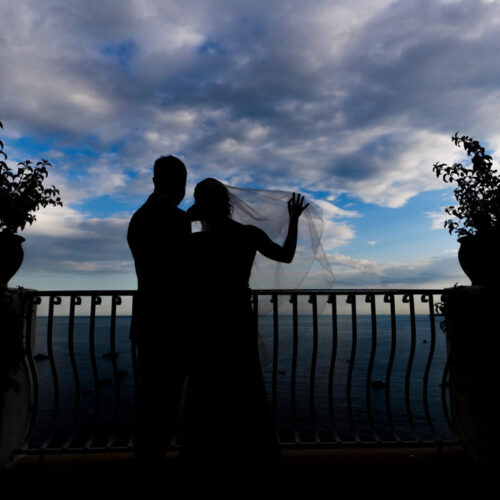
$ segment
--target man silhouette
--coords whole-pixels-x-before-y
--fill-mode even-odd
[[[186,324],[186,267],[187,241],[191,232],[190,222],[186,214],[178,206],[185,194],[187,173],[184,163],[174,156],[159,157],[154,164],[154,191],[132,217],[128,229],[127,240],[133,256],[138,280],[138,288],[133,305],[131,331],[131,338],[137,347],[137,361],[136,408],[134,438],[135,455],[138,466],[145,469],[161,466],[165,457],[165,452],[175,432],[179,402],[186,375],[185,351],[184,347]]]

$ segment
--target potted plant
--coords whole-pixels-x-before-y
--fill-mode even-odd
[[[457,233],[460,245],[458,256],[461,267],[474,285],[490,285],[497,284],[500,277],[500,264],[498,258],[500,254],[500,179],[492,165],[492,157],[485,153],[485,148],[481,146],[479,142],[468,136],[459,137],[458,132],[451,139],[457,147],[463,147],[471,159],[471,165],[465,165],[457,162],[450,166],[439,162],[434,164],[433,170],[438,178],[442,176],[444,182],[456,183],[457,187],[454,192],[458,205],[445,208],[446,213],[456,218],[445,220],[444,226],[448,228],[450,233]]]
[[[23,230],[27,223],[31,225],[36,219],[35,212],[41,207],[63,205],[58,190],[53,186],[48,188],[44,187],[43,182],[48,174],[48,167],[52,166],[48,161],[43,159],[35,165],[28,159],[18,164],[17,173],[6,164],[7,156],[4,150],[4,144],[0,140],[0,287],[6,287],[8,282],[17,271],[21,265],[24,255],[22,244],[25,239],[17,234],[17,230]],[[0,128],[4,127],[0,120]]]

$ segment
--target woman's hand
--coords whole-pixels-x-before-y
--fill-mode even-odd
[[[288,202],[288,208],[290,219],[294,218],[298,220],[298,219],[303,212],[310,204],[303,205],[305,200],[303,196],[297,193],[293,193],[292,198]]]

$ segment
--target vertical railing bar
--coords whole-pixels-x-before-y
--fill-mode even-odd
[[[134,391],[133,395],[134,401],[134,416],[135,414],[135,392],[137,385],[137,351],[135,342],[132,339],[131,344],[131,351],[132,369],[134,381]],[[128,443],[128,448],[133,448],[134,442],[134,433],[132,428],[130,435]]]
[[[113,371],[113,376],[115,388],[115,402],[112,423],[113,421],[112,428],[109,439],[106,445],[107,448],[111,448],[113,444],[118,427],[120,406],[120,381],[118,372],[116,346],[116,313],[117,305],[121,305],[121,297],[116,295],[112,295],[111,306],[110,344],[110,348]]]
[[[328,397],[328,403],[332,430],[334,438],[337,443],[342,443],[337,429],[335,418],[334,403],[334,380],[338,343],[338,329],[337,306],[337,294],[330,294],[328,298],[328,302],[331,303],[332,327],[332,343],[330,363],[329,374]]]
[[[374,421],[372,412],[371,395],[371,382],[375,356],[376,352],[377,336],[376,311],[375,296],[369,293],[366,297],[366,301],[370,303],[371,317],[371,350],[367,372],[366,387],[366,396],[368,417],[371,433],[377,443],[381,441],[375,430]]]
[[[357,323],[356,300],[356,295],[353,293],[348,295],[347,302],[351,304],[352,328],[352,340],[351,355],[349,360],[349,366],[347,380],[346,396],[348,413],[351,429],[355,442],[359,443],[361,441],[355,428],[353,415],[352,402],[352,397],[351,393],[352,389],[352,378],[357,346]]]
[[[100,414],[100,392],[98,368],[95,352],[95,330],[96,308],[97,305],[101,304],[101,296],[91,295],[91,306],[89,332],[89,353],[91,362],[94,386],[94,415],[92,428],[88,439],[84,447],[89,449],[92,445],[96,437]]]
[[[257,332],[257,336],[258,336],[259,326],[259,298],[258,294],[254,293],[253,292],[251,301],[252,301],[254,319],[255,331]]]
[[[441,382],[441,395],[443,410],[444,415],[449,428],[450,428],[455,436],[459,436],[455,425],[452,420],[450,415],[449,402],[449,390],[448,392],[449,384],[448,376],[449,372],[449,365],[447,360],[443,372],[443,376]]]
[[[62,301],[59,296],[51,296],[49,299],[48,320],[47,329],[47,350],[50,364],[54,390],[53,403],[53,411],[48,433],[46,438],[39,448],[43,449],[47,448],[55,433],[59,404],[59,384],[53,349],[53,327],[54,305],[60,305]]]
[[[31,418],[22,444],[29,448],[29,442],[35,426],[35,422],[38,414],[39,400],[39,390],[38,375],[35,363],[33,357],[32,340],[32,326],[33,306],[41,303],[41,297],[28,295],[27,302],[26,334],[25,341],[26,357],[29,369],[31,381],[33,388],[33,400],[31,404]]]
[[[403,297],[403,301],[409,303],[410,312],[411,334],[410,352],[407,367],[405,379],[405,402],[408,419],[411,431],[415,437],[416,441],[420,443],[421,439],[416,432],[411,407],[410,389],[411,375],[416,346],[416,329],[415,316],[414,295],[413,294],[408,294]]]
[[[424,303],[428,301],[429,305],[429,311],[430,327],[431,339],[428,357],[426,364],[423,380],[423,399],[425,415],[430,429],[436,441],[441,443],[441,440],[434,427],[430,413],[428,399],[428,382],[430,370],[434,355],[436,340],[434,308],[434,303],[432,294],[427,295],[422,295],[421,299]]]
[[[278,307],[278,301],[277,294],[273,294],[271,300],[273,307],[273,354],[272,377],[272,413],[275,419],[277,416],[277,387],[278,365],[279,339]]]
[[[134,383],[133,395],[134,401],[133,407],[134,415],[134,422],[135,418],[136,407],[135,402],[137,383],[138,378],[137,371],[137,346],[132,338],[130,343],[131,349],[131,354],[132,368]],[[130,434],[128,445],[129,449],[134,447],[134,430],[132,427]],[[132,310],[133,308],[133,304],[136,299],[135,293],[132,296]],[[255,301],[255,293],[253,296]]]
[[[64,449],[69,447],[74,438],[78,424],[80,409],[80,404],[81,390],[78,369],[74,349],[74,328],[75,306],[81,304],[81,298],[71,293],[70,298],[70,314],[68,332],[68,345],[75,386],[75,406],[73,422],[71,433],[69,434],[68,438],[62,447]]]
[[[317,295],[311,295],[308,302],[312,304],[313,320],[313,344],[311,365],[309,390],[310,394],[310,400],[311,422],[314,438],[316,443],[320,443],[320,438],[317,430],[315,406],[315,383],[318,348],[318,324],[317,301]]]
[[[293,294],[290,298],[290,303],[292,303],[293,331],[293,341],[292,362],[291,385],[291,395],[292,417],[292,424],[293,426],[295,443],[298,444],[301,442],[297,419],[296,396],[296,380],[297,372],[298,350],[298,323],[297,300],[297,296]]]
[[[449,388],[449,354],[448,343],[446,343],[446,362],[443,370],[443,374],[441,380],[441,401],[444,415],[448,426],[456,438],[458,438],[458,431],[451,418],[450,413],[449,404],[450,402],[448,397],[449,395],[448,386]],[[441,295],[441,301],[445,301],[445,295]],[[444,326],[441,322],[442,329]],[[446,335],[446,331],[444,331],[445,337]]]
[[[391,432],[397,442],[401,442],[401,439],[396,432],[393,420],[392,414],[390,390],[391,382],[392,370],[395,357],[397,337],[397,332],[395,308],[395,304],[394,293],[385,294],[384,301],[390,303],[391,325],[391,348],[387,367],[386,378],[385,396],[386,400],[386,409]]]

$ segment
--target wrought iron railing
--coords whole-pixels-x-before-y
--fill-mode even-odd
[[[282,447],[406,446],[444,446],[456,443],[449,415],[445,337],[441,331],[435,304],[440,301],[444,290],[379,289],[355,290],[252,290],[253,309],[258,316],[263,368],[271,407],[276,419]],[[129,339],[130,312],[134,291],[36,291],[29,298],[37,309],[35,329],[28,325],[27,360],[31,381],[31,418],[24,446],[16,452],[36,454],[130,450],[132,446],[133,398],[135,379],[135,350]],[[182,440],[182,424],[179,433]]]

